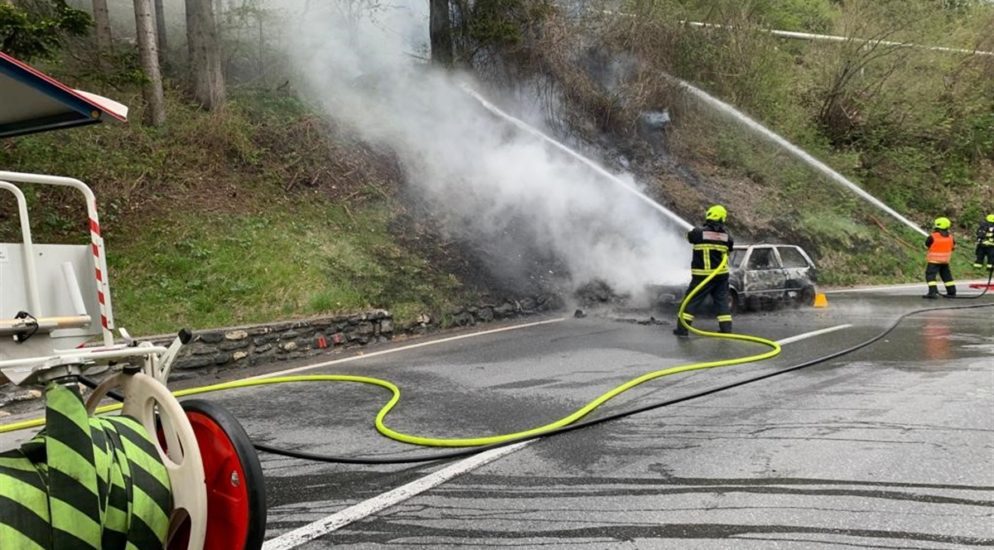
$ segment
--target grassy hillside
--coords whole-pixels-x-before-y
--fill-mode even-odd
[[[785,41],[756,29],[774,28],[994,50],[994,6],[978,2],[881,1],[779,0],[660,0],[622,3],[633,18],[602,14],[581,21],[549,9],[489,15],[508,23],[487,45],[485,57],[503,62],[474,68],[505,86],[521,79],[547,95],[551,126],[573,132],[575,140],[622,162],[653,195],[688,219],[697,219],[707,203],[723,201],[732,211],[731,228],[741,241],[772,240],[802,244],[816,255],[823,283],[844,285],[921,279],[924,259],[920,236],[836,187],[784,154],[679,93],[660,75],[668,73],[690,81],[738,107],[841,172],[923,226],[939,214],[951,217],[960,236],[969,234],[984,213],[994,210],[994,56],[968,56],[908,48],[872,49],[858,42],[833,43]],[[423,312],[437,315],[488,290],[454,246],[431,236],[398,196],[403,176],[390,152],[375,149],[322,119],[285,91],[294,86],[258,91],[231,82],[229,105],[218,114],[194,109],[174,87],[167,90],[169,121],[162,129],[113,124],[0,141],[0,164],[4,169],[70,175],[91,183],[99,197],[118,323],[140,334],[268,320],[373,307],[388,307],[404,322]],[[85,242],[84,214],[75,197],[60,190],[32,189],[29,193],[38,241]],[[141,103],[132,78],[99,74],[72,58],[43,67],[75,86],[104,93],[138,109]],[[664,108],[672,114],[665,153],[650,152],[638,130],[640,114]],[[12,204],[1,202],[0,238],[17,239]],[[687,28],[682,19],[725,24],[725,29]],[[959,279],[970,275],[963,254],[953,269]],[[127,74],[134,59],[124,55],[117,72]],[[511,0],[500,5],[512,10],[525,4]]]
[[[0,166],[10,170],[74,176],[92,185],[99,199],[118,323],[139,335],[172,331],[181,326],[208,327],[376,307],[390,308],[402,322],[423,313],[439,313],[475,295],[426,253],[407,246],[396,222],[405,210],[393,196],[399,182],[389,159],[351,141],[315,118],[297,100],[271,93],[236,92],[225,112],[210,114],[192,108],[170,90],[170,123],[162,129],[150,129],[137,124],[111,124],[19,138],[0,143]],[[57,190],[28,187],[36,241],[86,243],[85,211],[76,196]],[[7,200],[0,207],[3,240],[19,240],[13,207]],[[122,100],[139,106],[137,96],[116,94]]]
[[[612,145],[609,156],[624,157],[627,165],[662,200],[689,219],[697,219],[707,203],[722,202],[731,207],[731,228],[747,240],[778,240],[805,245],[814,252],[826,284],[850,284],[921,279],[923,267],[922,237],[731,121],[680,91],[666,75],[686,80],[730,104],[801,147],[926,229],[937,216],[949,216],[960,236],[962,253],[956,260],[957,277],[970,277],[967,258],[975,227],[994,206],[994,56],[883,45],[857,40],[864,39],[994,51],[994,5],[982,2],[931,2],[923,0],[858,0],[842,3],[825,0],[659,0],[626,2],[611,12],[592,11],[585,19],[551,16],[528,61],[535,75],[558,82],[559,94],[553,94],[548,108],[585,143]],[[670,113],[665,152],[649,151],[640,128],[644,113],[663,110]],[[784,39],[763,31],[769,28],[840,35],[849,39],[831,42]],[[686,26],[685,21],[707,22],[721,27]]]

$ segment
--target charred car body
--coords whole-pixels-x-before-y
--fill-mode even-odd
[[[796,305],[811,305],[815,299],[817,274],[815,266],[809,255],[799,246],[779,244],[757,244],[751,245],[735,246],[729,257],[730,276],[729,280],[730,294],[733,310],[748,310],[771,309],[785,304]]]
[[[735,245],[729,256],[729,298],[733,311],[755,311],[780,307],[786,305],[811,305],[815,299],[817,275],[815,264],[807,253],[799,246],[782,244]],[[659,302],[665,305],[678,305],[684,296],[685,287],[666,286],[658,289]]]

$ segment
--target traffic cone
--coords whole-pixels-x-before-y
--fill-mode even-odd
[[[827,308],[828,306],[827,296],[823,293],[817,293],[814,302],[813,307],[818,308]]]

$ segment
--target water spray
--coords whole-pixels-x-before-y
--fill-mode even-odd
[[[460,88],[468,95],[478,102],[486,109],[492,113],[510,122],[518,128],[530,134],[543,140],[592,169],[598,174],[615,183],[645,202],[650,206],[663,214],[686,230],[692,229],[693,225],[660,204],[622,179],[611,173],[596,163],[523,121],[503,111],[486,99],[466,83],[460,83]]]
[[[733,107],[685,81],[681,80],[669,75],[663,75],[669,80],[723,114],[729,116],[773,143],[779,146],[795,157],[829,178],[830,180],[847,188],[862,198],[923,236],[929,235],[926,231],[891,208],[833,169],[771,130]]]

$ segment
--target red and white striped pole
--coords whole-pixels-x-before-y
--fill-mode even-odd
[[[113,318],[111,314],[111,308],[109,284],[103,240],[100,231],[100,227],[95,200],[92,195],[87,197],[90,235],[91,239],[91,249],[94,261],[95,275],[97,286],[97,296],[100,309],[100,320],[104,343],[107,347],[113,344]]]

